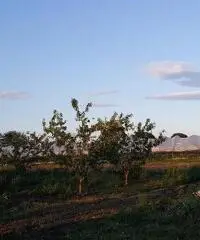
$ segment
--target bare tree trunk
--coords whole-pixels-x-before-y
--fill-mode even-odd
[[[124,183],[126,187],[128,184],[128,180],[129,170],[125,170],[124,173],[124,178],[125,182]]]
[[[79,180],[78,190],[79,194],[82,194],[82,183],[84,179],[83,177],[80,177]]]

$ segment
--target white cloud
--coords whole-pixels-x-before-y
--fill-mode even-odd
[[[185,62],[162,61],[160,62],[153,62],[148,65],[147,69],[149,73],[153,76],[158,77],[161,79],[166,80],[170,80],[180,85],[194,87],[200,87],[200,71],[196,70],[192,65],[192,64]]]
[[[27,92],[15,91],[0,91],[0,99],[7,100],[16,100],[25,99],[29,97],[29,94]]]
[[[179,74],[186,71],[192,71],[194,70],[192,65],[188,63],[184,62],[178,62],[166,61],[163,61],[159,62],[151,62],[148,66],[148,71],[153,75],[162,78],[164,78],[170,75],[175,74]]]
[[[200,100],[200,91],[194,91],[192,92],[179,92],[171,93],[164,95],[158,95],[147,97],[147,99],[151,99],[164,100]]]

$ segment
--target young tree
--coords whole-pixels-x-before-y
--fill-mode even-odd
[[[43,129],[44,131],[47,135],[50,140],[52,146],[51,151],[52,149],[51,154],[53,158],[57,161],[62,162],[67,167],[69,167],[69,161],[71,158],[73,154],[74,144],[74,139],[72,135],[67,129],[66,120],[64,120],[63,116],[64,115],[56,110],[53,111],[53,115],[52,117],[48,123],[48,125],[44,118],[43,123]]]
[[[134,126],[132,120],[131,122],[132,114],[125,115],[121,114],[114,113],[109,120],[106,119],[103,121],[99,119],[97,126],[101,133],[99,139],[99,152],[100,152],[105,156],[101,156],[105,159],[109,160],[109,162],[116,165],[116,167],[120,167],[120,168],[124,173],[126,183],[127,181],[130,168],[131,155],[130,146],[130,141],[129,137],[130,131],[132,131]]]
[[[133,122],[131,114],[127,115],[119,114],[115,113],[110,119],[105,121],[99,120],[97,125],[101,133],[99,139],[97,140],[99,148],[99,152],[101,152],[103,157],[113,163],[120,168],[124,175],[124,184],[128,186],[128,177],[131,169],[133,169],[136,165],[140,165],[144,164],[144,160],[148,157],[151,152],[152,147],[162,142],[163,139],[162,132],[157,139],[152,133],[152,131],[155,127],[155,123],[154,125],[148,118],[143,126],[140,122],[136,127]]]
[[[25,171],[27,166],[30,164],[30,160],[36,159],[37,157],[45,155],[48,153],[47,148],[48,147],[44,148],[47,144],[48,140],[44,135],[38,135],[35,133],[23,133],[15,131],[10,131],[2,135],[1,142],[1,152],[3,160],[7,163],[13,164],[16,168],[17,169],[21,171]]]
[[[73,98],[71,102],[73,108],[76,114],[76,118],[75,119],[77,123],[77,126],[74,137],[74,154],[72,160],[71,165],[78,179],[78,191],[80,195],[82,192],[82,186],[85,178],[86,178],[91,167],[91,163],[94,156],[95,148],[94,150],[95,145],[94,143],[96,139],[93,135],[95,131],[95,125],[93,125],[87,116],[88,111],[92,107],[92,103],[88,103],[83,111],[80,110],[78,101],[77,100]]]
[[[150,121],[148,118],[143,126],[141,122],[130,131],[131,132],[127,131],[126,127],[123,129],[125,130],[123,135],[122,136],[120,144],[119,157],[119,165],[121,169],[124,174],[124,185],[128,185],[128,177],[131,169],[135,170],[134,169],[136,166],[141,167],[145,162],[145,161],[149,156],[153,147],[156,146],[162,142],[164,138],[162,132],[157,138],[153,135],[152,131],[155,127],[155,124]],[[129,122],[129,118],[125,121]]]
[[[43,119],[43,128],[45,132],[49,137],[54,147],[53,155],[57,160],[62,161],[69,170],[74,172],[78,181],[78,191],[80,195],[82,192],[82,188],[83,182],[88,173],[91,166],[91,160],[94,156],[93,151],[94,144],[94,140],[91,135],[94,133],[95,129],[86,115],[93,104],[88,103],[83,111],[80,110],[78,101],[76,99],[72,99],[71,102],[72,106],[75,111],[76,115],[75,119],[77,123],[77,127],[74,133],[70,133],[67,129],[66,122],[63,118],[63,114],[58,112],[59,111],[54,110],[53,115],[51,119],[48,124]]]
[[[15,165],[16,169],[25,170],[25,163],[28,152],[28,138],[26,134],[24,133],[19,132],[15,131],[10,131],[3,134],[2,139],[2,158],[6,160],[7,163],[10,163]]]
[[[132,127],[131,123],[125,122],[127,123],[124,122],[128,120],[133,116],[131,115],[126,115],[124,118],[123,114],[119,114],[115,112],[109,119],[106,118],[103,120],[99,118],[97,123],[96,126],[96,130],[100,132],[99,136],[96,142],[96,151],[98,151],[97,156],[102,160],[106,160],[113,164],[117,164],[118,162],[119,156],[119,152],[121,145],[121,141],[122,137],[124,134],[125,126],[129,131]]]
[[[28,148],[29,152],[28,155],[31,160],[32,158],[32,161],[37,161],[41,159],[46,159],[44,160],[51,158],[53,150],[53,143],[50,139],[47,134],[43,133],[44,134],[38,134],[35,132],[31,133],[28,133],[28,144],[29,142]]]

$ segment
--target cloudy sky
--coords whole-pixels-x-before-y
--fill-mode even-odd
[[[190,134],[200,134],[199,112],[200,96],[200,50],[199,46],[200,38],[199,26],[200,16],[200,0],[175,0],[142,0],[138,1],[104,0],[99,1],[87,0],[76,0],[72,1],[60,0],[38,0],[32,1],[18,0],[0,1],[0,27],[1,31],[0,46],[0,131],[5,131],[13,129],[22,130],[41,130],[41,122],[44,117],[48,119],[51,115],[53,109],[61,110],[70,122],[70,127],[73,128],[73,113],[70,107],[70,99],[75,96],[83,105],[89,101],[94,102],[94,107],[90,114],[95,117],[109,116],[115,111],[134,114],[136,121],[143,120],[149,116],[157,125],[157,131],[165,129],[168,135],[178,131]]]

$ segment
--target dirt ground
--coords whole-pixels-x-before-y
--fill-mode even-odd
[[[128,207],[135,207],[139,204],[141,198],[152,200],[156,199],[165,194],[165,196],[173,196],[180,193],[180,191],[186,191],[189,185],[183,185],[178,187],[169,189],[159,189],[151,191],[148,193],[141,194],[137,194],[130,196],[120,195],[122,194],[114,195],[106,195],[102,197],[98,196],[89,196],[76,198],[66,201],[56,201],[56,198],[37,199],[31,198],[25,200],[29,200],[30,204],[38,202],[41,207],[35,210],[28,213],[24,216],[19,217],[18,220],[9,221],[8,223],[2,224],[0,226],[0,233],[2,237],[9,233],[14,233],[12,232],[21,233],[28,232],[34,236],[35,235],[47,233],[54,231],[55,228],[60,231],[69,232],[71,228],[73,228],[74,224],[78,222],[82,222],[87,220],[94,219],[104,218],[118,213],[122,210]]]

